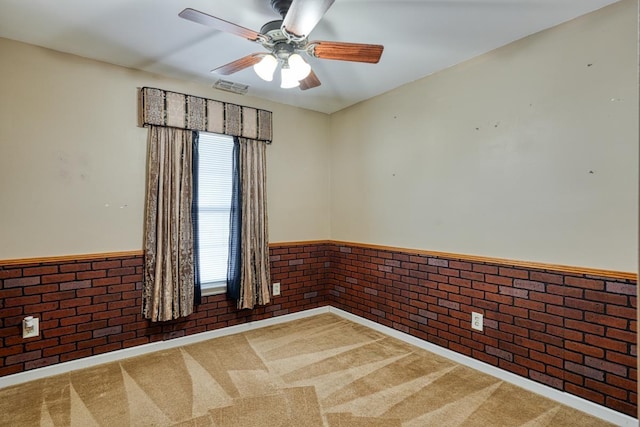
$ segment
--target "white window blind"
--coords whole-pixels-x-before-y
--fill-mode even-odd
[[[197,205],[199,253],[200,257],[199,270],[202,289],[215,286],[219,286],[226,282],[229,239],[229,221],[232,190],[232,165],[233,137],[224,135],[200,132],[198,143],[199,162],[198,167],[198,196]]]

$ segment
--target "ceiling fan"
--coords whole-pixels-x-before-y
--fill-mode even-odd
[[[369,63],[378,63],[384,49],[382,45],[352,43],[325,41],[309,41],[308,36],[334,2],[336,0],[269,0],[273,9],[282,16],[282,20],[271,21],[264,25],[259,32],[254,31],[224,20],[190,8],[185,9],[178,14],[182,18],[242,37],[250,41],[260,44],[270,52],[254,53],[211,70],[222,75],[229,75],[252,66],[257,74],[264,80],[271,81],[278,66],[281,65],[281,88],[299,87],[304,91],[321,85],[320,81],[307,62],[301,57],[301,52],[316,58]]]

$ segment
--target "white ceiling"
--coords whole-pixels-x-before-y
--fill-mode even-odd
[[[256,31],[265,23],[280,18],[270,7],[269,0],[23,0],[0,0],[0,36],[119,65],[211,85],[219,78],[250,85],[249,95],[322,112],[331,113],[499,47],[513,41],[615,2],[617,0],[337,0],[310,35],[309,40],[322,40],[382,44],[385,48],[378,65],[306,58],[321,81],[322,86],[305,91],[279,88],[279,81],[264,82],[249,68],[229,76],[217,76],[209,70],[251,53],[265,51],[259,44],[179,18],[177,14],[187,6]]]

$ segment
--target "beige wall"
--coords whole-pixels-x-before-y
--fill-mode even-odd
[[[272,242],[331,239],[627,271],[637,270],[638,140],[637,29],[636,1],[626,0],[595,13],[525,39],[330,116],[214,90],[209,87],[161,77],[6,40],[0,41],[0,259],[136,250],[141,249],[146,139],[147,131],[136,126],[136,87],[151,86],[273,110],[275,143],[268,150],[270,237]]]
[[[627,0],[525,39],[332,115],[331,148],[331,239],[626,271],[637,271],[638,213],[638,156],[637,1]]]
[[[328,136],[329,116],[248,97],[236,96],[204,86],[178,81],[7,40],[0,39],[0,229],[0,260],[5,259],[134,250],[141,250],[147,129],[137,127],[137,87],[150,86],[267,109],[274,112],[274,143],[268,148],[268,187],[271,242],[324,239],[329,237],[328,178]]]

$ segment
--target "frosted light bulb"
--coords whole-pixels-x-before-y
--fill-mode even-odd
[[[307,63],[304,60],[299,54],[295,53],[289,56],[288,61],[289,66],[293,72],[297,81],[302,80],[310,74],[311,70],[311,66]]]
[[[272,55],[265,55],[261,61],[253,66],[254,70],[258,76],[262,79],[266,81],[272,81],[274,73],[278,64],[277,59]]]
[[[281,71],[281,88],[293,88],[299,86],[299,82],[296,78],[292,69],[284,66]]]

